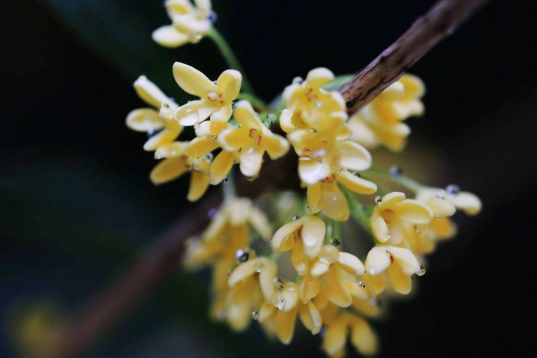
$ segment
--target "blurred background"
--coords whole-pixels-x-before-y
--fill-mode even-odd
[[[128,130],[124,123],[127,112],[142,105],[131,85],[140,74],[146,75],[179,102],[184,96],[173,80],[171,69],[174,60],[189,63],[214,79],[226,66],[211,40],[169,51],[151,41],[151,31],[169,22],[161,0],[29,0],[5,2],[0,24],[2,97],[0,162],[0,357],[20,357],[20,343],[54,330],[40,327],[38,316],[60,327],[65,317],[83,307],[89,297],[115,277],[116,272],[192,206],[185,201],[188,177],[155,189],[147,175],[155,163],[151,153],[142,151],[144,136]],[[428,258],[427,274],[419,280],[417,296],[395,303],[386,319],[373,323],[380,337],[381,357],[446,357],[505,356],[520,348],[519,356],[534,356],[531,339],[537,309],[535,302],[535,231],[532,226],[537,198],[536,132],[537,100],[537,57],[535,50],[537,4],[529,1],[494,1],[411,69],[427,84],[426,116],[409,122],[413,131],[408,149],[390,164],[402,165],[408,175],[428,180],[428,184],[442,187],[452,183],[480,195],[485,209],[476,217],[457,216],[459,235]],[[218,18],[215,24],[232,45],[259,94],[269,101],[297,76],[304,76],[314,67],[325,66],[342,75],[359,71],[408,28],[434,1],[333,1],[316,5],[310,0],[212,0]],[[87,357],[290,357],[297,354],[321,356],[320,339],[300,330],[289,348],[266,340],[256,323],[245,333],[235,335],[225,326],[212,323],[208,317],[208,274],[176,274],[169,277]],[[30,320],[24,337],[17,333],[21,322]]]

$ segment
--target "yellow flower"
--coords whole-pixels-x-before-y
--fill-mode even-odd
[[[401,294],[408,294],[411,290],[411,276],[414,274],[422,274],[424,269],[420,266],[414,254],[409,249],[391,246],[380,245],[371,249],[368,254],[366,260],[365,267],[367,274],[365,278],[365,282],[366,286],[370,286],[373,290],[375,294],[380,294],[385,288],[385,278],[387,278],[395,291]]]
[[[376,238],[382,243],[388,242],[396,245],[404,242],[408,235],[409,231],[414,231],[414,225],[422,225],[431,223],[433,215],[432,211],[427,206],[412,199],[405,199],[405,194],[400,192],[393,192],[384,196],[376,206],[370,219],[372,232]]]
[[[159,132],[153,136],[145,143],[144,148],[147,151],[154,151],[160,146],[164,144],[170,143],[176,139],[182,131],[182,126],[172,118],[172,113],[178,109],[178,105],[171,99],[164,94],[155,84],[148,80],[145,76],[140,76],[134,84],[134,87],[140,98],[154,108],[143,108],[134,110],[129,113],[126,120],[127,125],[131,130],[150,133]]]
[[[209,156],[201,157],[189,157],[183,154],[188,142],[177,142],[161,145],[156,151],[155,156],[157,159],[166,158],[154,168],[150,174],[151,181],[155,184],[162,184],[177,179],[185,173],[189,171],[191,172],[190,188],[187,197],[188,201],[196,201],[203,196],[209,186],[209,171],[211,160]]]
[[[183,264],[190,269],[197,269],[207,266],[212,266],[213,270],[212,282],[213,300],[211,312],[213,317],[218,320],[226,319],[228,306],[227,297],[229,290],[228,280],[229,274],[238,261],[253,259],[254,253],[246,249],[251,241],[249,225],[253,227],[263,239],[268,240],[271,234],[271,229],[266,216],[248,199],[240,198],[225,202],[202,235],[201,239],[193,239],[189,240]]]
[[[309,185],[319,182],[337,172],[343,169],[357,171],[367,170],[371,165],[372,159],[370,153],[362,146],[354,142],[346,140],[339,141],[329,132],[314,132],[307,130],[298,130],[289,134],[288,138],[299,157],[299,164],[298,168],[300,179],[304,182]]]
[[[308,208],[311,213],[316,213],[321,211],[328,217],[338,221],[346,221],[349,217],[349,208],[347,200],[339,188],[337,183],[341,184],[351,191],[358,194],[372,194],[376,192],[377,188],[376,184],[361,178],[353,174],[346,170],[341,170],[319,182],[307,186],[307,190]]]
[[[480,199],[472,193],[466,192],[460,192],[456,186],[449,186],[446,190],[435,188],[424,188],[417,193],[416,200],[428,206],[432,211],[434,218],[428,226],[416,225],[416,231],[417,233],[413,239],[408,242],[416,253],[429,253],[433,251],[438,240],[443,240],[451,238],[457,233],[457,226],[451,221],[450,217],[455,214],[456,209],[460,209],[471,215],[475,215],[479,213],[482,205]]]
[[[393,151],[400,151],[405,147],[407,138],[410,133],[410,128],[405,124],[400,122],[411,116],[421,116],[425,110],[421,98],[425,91],[424,83],[417,77],[412,75],[406,74],[390,86],[372,101],[351,117],[348,124],[352,131],[351,139],[369,148],[374,148],[381,144]]]
[[[274,262],[263,257],[259,257],[241,264],[233,271],[229,277],[228,284],[230,289],[227,296],[226,303],[226,317],[231,327],[235,330],[240,331],[246,329],[250,322],[252,317],[252,313],[258,311],[263,303],[270,304],[272,300],[275,290],[274,280],[277,273],[277,266]]]
[[[212,121],[226,122],[232,117],[232,103],[237,97],[240,91],[242,80],[242,75],[237,70],[227,70],[223,72],[215,83],[208,79],[203,73],[192,67],[182,63],[176,62],[173,67],[173,71],[174,77],[177,83],[183,90],[189,94],[199,97],[199,100],[191,101],[179,108],[175,113],[175,118],[182,126],[191,126],[204,121],[210,117]]]
[[[260,120],[248,101],[242,101],[237,104],[234,117],[240,125],[237,127],[230,127],[222,131],[218,137],[217,140],[224,150],[231,153],[239,152],[241,173],[248,177],[257,177],[261,168],[264,153],[267,152],[271,159],[275,160],[281,157],[287,153],[289,149],[289,144],[286,139],[278,135],[272,133]],[[227,176],[228,173],[224,173],[212,171],[212,174],[217,178]]]
[[[315,216],[307,215],[286,224],[277,230],[270,242],[272,250],[278,252],[283,252],[292,250],[291,255],[300,255],[304,254],[307,258],[312,259],[316,258],[320,252],[325,236],[326,230],[326,226],[323,220]],[[297,272],[303,271],[298,267]]]
[[[179,47],[189,42],[196,43],[200,41],[202,37],[210,32],[212,26],[211,21],[211,4],[210,0],[195,0],[196,8],[191,4],[190,0],[167,0],[165,4],[167,9],[168,15],[172,21],[172,25],[162,26],[153,32],[153,39],[162,46],[169,47]]]
[[[367,321],[351,313],[346,312],[339,315],[331,322],[327,326],[326,332],[323,338],[323,342],[322,346],[324,351],[331,357],[343,357],[345,354],[345,348],[347,337],[350,330],[350,341],[355,348],[360,354],[369,356],[376,354],[378,348],[378,344],[376,336]]]
[[[255,206],[251,200],[244,198],[239,198],[224,202],[224,203],[203,234],[200,240],[196,240],[190,241],[184,261],[185,266],[192,268],[198,268],[213,263],[214,261],[224,257],[231,257],[234,261],[237,250],[249,245],[250,239],[248,225],[251,225],[260,235],[265,240],[269,239],[272,231],[268,220],[261,210]]]
[[[280,119],[280,124],[283,131],[287,133],[300,129],[311,129],[318,130],[322,124],[320,122],[325,118],[340,118],[347,119],[345,102],[342,96],[337,92],[327,92],[320,87],[333,80],[334,76],[332,72],[325,68],[317,68],[309,72],[306,79],[303,83],[294,83],[287,87],[283,94],[283,99],[287,107],[282,113]]]
[[[288,344],[292,341],[297,314],[306,328],[311,331],[314,335],[319,333],[322,327],[322,319],[319,311],[313,301],[309,301],[305,304],[299,299],[300,295],[295,282],[288,282],[277,290],[272,298],[272,304],[263,303],[259,313],[259,321],[269,333],[276,335],[283,344]]]

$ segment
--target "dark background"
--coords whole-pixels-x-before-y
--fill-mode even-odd
[[[171,51],[151,43],[150,32],[168,21],[161,1],[32,0],[4,3],[0,32],[1,128],[0,156],[0,317],[4,323],[0,337],[0,357],[14,357],[9,330],[13,307],[33,302],[54,302],[66,314],[75,311],[141,248],[192,206],[184,201],[188,178],[155,189],[147,178],[154,161],[151,154],[142,151],[143,135],[129,131],[123,123],[127,112],[142,105],[131,86],[138,75],[146,74],[179,101],[182,93],[174,84],[170,69],[174,60],[190,63],[214,79],[226,66],[210,40]],[[417,296],[395,304],[388,319],[374,324],[381,340],[381,357],[435,357],[506,356],[519,348],[518,356],[533,356],[532,343],[535,320],[535,211],[537,171],[535,149],[537,104],[536,5],[529,1],[495,1],[418,63],[411,71],[423,78],[427,86],[425,118],[410,121],[413,131],[409,148],[402,156],[423,152],[435,154],[412,159],[424,178],[430,169],[431,185],[444,186],[453,182],[483,198],[484,210],[475,219],[458,216],[459,236],[441,247],[428,261],[428,274],[421,279]],[[296,76],[303,76],[314,67],[327,66],[337,74],[357,72],[393,41],[434,1],[333,1],[316,4],[308,0],[212,1],[219,18],[215,25],[228,38],[260,95],[271,100]],[[207,275],[182,274],[165,281],[148,300],[93,351],[90,357],[265,356],[320,355],[319,338],[301,333],[288,348],[266,340],[255,324],[246,334],[231,334],[226,327],[212,324],[207,317]]]

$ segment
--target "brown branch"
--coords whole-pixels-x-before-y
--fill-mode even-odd
[[[443,39],[454,32],[456,28],[489,0],[444,0],[437,3],[427,14],[420,18],[394,43],[385,50],[364,69],[352,79],[341,87],[340,91],[346,101],[349,112],[353,113],[375,98],[379,94],[398,79],[424,55]]]
[[[45,356],[49,358],[64,358],[79,357],[92,347],[95,343],[138,303],[169,273],[179,264],[184,250],[184,242],[190,237],[200,232],[207,224],[207,212],[221,201],[221,196],[216,193],[205,199],[196,209],[179,220],[177,224],[142,255],[132,267],[128,268],[99,295],[91,301],[86,309],[79,316],[75,317],[51,353]],[[410,29],[360,73],[341,87],[340,91],[346,100],[350,112],[355,111],[368,102],[401,76],[412,65],[442,39],[452,32],[464,20],[488,0],[443,0],[430,10],[426,15],[415,22]],[[276,163],[266,162],[260,179],[254,183],[242,182],[240,186],[244,191],[240,195],[255,196],[261,187],[265,191],[295,184],[288,173],[297,169],[281,170],[287,166],[280,161]],[[296,158],[292,155],[288,155],[293,161],[296,166]]]

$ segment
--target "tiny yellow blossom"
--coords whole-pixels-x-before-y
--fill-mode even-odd
[[[303,83],[293,83],[286,88],[283,94],[283,99],[287,107],[282,113],[280,119],[280,124],[283,131],[287,133],[300,129],[310,129],[319,130],[320,123],[324,118],[339,117],[347,118],[345,101],[341,95],[337,92],[328,92],[320,88],[325,84],[333,80],[334,76],[332,72],[325,68],[317,68],[309,72],[306,79]]]
[[[351,139],[363,145],[368,148],[374,148],[381,144],[393,151],[399,152],[405,147],[407,138],[410,133],[410,128],[405,124],[400,122],[411,116],[421,116],[424,111],[424,107],[421,98],[425,92],[425,88],[422,81],[417,77],[412,75],[406,74],[390,86],[372,101],[351,117],[348,124],[352,132]]]
[[[190,269],[198,269],[210,265],[213,269],[212,283],[213,299],[211,312],[213,317],[218,320],[225,320],[227,316],[229,284],[229,274],[238,261],[252,259],[254,253],[245,249],[249,246],[251,239],[249,224],[253,227],[263,239],[268,240],[271,234],[271,228],[266,217],[249,199],[241,198],[226,201],[212,220],[209,226],[202,235],[200,239],[193,239],[189,241],[183,264]],[[239,326],[238,321],[234,322]]]
[[[379,245],[371,249],[367,256],[365,266],[367,274],[365,278],[366,285],[371,287],[376,294],[380,294],[385,288],[385,278],[388,279],[391,285],[395,291],[401,294],[408,294],[411,290],[411,276],[414,274],[422,274],[424,269],[421,267],[413,253],[407,249],[393,246]]]
[[[349,217],[349,208],[347,200],[339,188],[337,183],[341,184],[351,191],[358,194],[372,194],[376,192],[377,188],[376,184],[361,178],[351,173],[347,170],[341,170],[317,183],[313,184],[307,186],[307,190],[308,208],[311,213],[316,213],[321,211],[330,218],[339,221],[346,221]]]
[[[234,117],[240,125],[237,127],[230,127],[224,130],[218,137],[218,142],[224,150],[233,153],[238,152],[240,159],[240,169],[244,176],[251,177],[257,177],[261,168],[264,153],[267,152],[271,159],[275,160],[281,157],[287,153],[289,149],[289,144],[286,139],[278,135],[272,133],[261,121],[248,101],[241,101],[237,104]],[[213,174],[219,177],[227,176],[227,173],[217,173]]]
[[[191,126],[204,121],[210,117],[212,121],[226,122],[232,117],[232,103],[237,97],[240,91],[242,80],[242,75],[237,70],[226,70],[221,74],[216,82],[213,82],[202,73],[196,69],[180,62],[176,62],[173,67],[173,71],[174,77],[177,83],[183,90],[189,94],[199,97],[199,100],[191,101],[179,108],[175,113],[175,118],[182,126]]]
[[[408,233],[414,231],[414,225],[420,225],[429,224],[433,217],[433,213],[427,206],[412,199],[405,199],[405,194],[400,192],[393,192],[383,196],[377,204],[370,219],[372,232],[376,238],[382,243],[388,242],[396,245],[405,241],[409,234]]]
[[[357,171],[362,171],[367,170],[371,166],[372,160],[370,153],[362,146],[354,142],[346,140],[339,141],[329,134],[325,132],[312,132],[308,130],[297,130],[287,136],[299,157],[299,166],[298,168],[300,179],[308,185],[317,183],[337,172],[343,169]]]
[[[277,252],[283,252],[293,250],[292,255],[294,251],[301,251],[308,259],[313,259],[317,257],[321,249],[325,236],[326,230],[326,226],[323,220],[315,216],[307,215],[290,222],[281,227],[274,235],[270,243],[273,250]],[[304,271],[299,268],[295,267],[297,272]]]
[[[187,197],[189,201],[196,201],[202,197],[209,187],[209,172],[211,157],[189,157],[183,154],[188,143],[175,141],[171,143],[160,146],[155,153],[155,158],[160,159],[165,158],[150,172],[150,179],[155,184],[163,184],[178,178],[187,172],[191,171],[191,177],[189,191]]]
[[[210,0],[195,0],[196,7],[195,8],[189,0],[167,0],[165,3],[168,15],[172,21],[172,25],[163,26],[154,31],[152,36],[154,41],[165,47],[179,47],[189,42],[196,43],[200,41],[202,37],[210,32],[212,26],[211,21],[212,12],[211,11],[211,4]]]
[[[171,143],[179,136],[183,129],[176,120],[172,119],[172,113],[178,109],[178,105],[171,99],[164,94],[155,84],[148,80],[145,76],[140,76],[134,84],[134,87],[140,98],[154,108],[143,108],[134,110],[129,113],[126,120],[127,126],[133,130],[150,134],[157,132],[145,143],[144,148],[147,151],[153,151],[163,144]]]
[[[433,251],[435,247],[436,241],[452,238],[457,233],[457,228],[450,218],[456,211],[456,209],[460,209],[471,215],[477,215],[481,209],[481,202],[478,197],[471,193],[467,192],[460,192],[456,186],[450,185],[446,190],[435,188],[424,188],[417,193],[416,200],[428,206],[432,211],[434,218],[428,226],[416,225],[417,233],[414,238],[408,242],[413,250],[417,253],[429,253]]]
[[[327,325],[326,333],[323,338],[323,342],[322,346],[327,355],[331,357],[337,358],[345,356],[345,348],[347,337],[350,330],[350,342],[359,353],[363,355],[370,356],[376,354],[378,348],[378,344],[376,336],[369,324],[365,320],[354,314],[347,312],[340,314]]]
[[[235,330],[240,331],[246,329],[252,318],[252,312],[258,312],[263,304],[271,304],[275,289],[274,280],[277,274],[277,266],[274,262],[262,257],[258,257],[239,265],[229,276],[228,284],[230,288],[227,299],[226,306],[226,317],[231,327]]]

